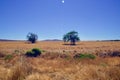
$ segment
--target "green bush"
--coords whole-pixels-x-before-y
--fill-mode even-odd
[[[42,52],[47,52],[44,50],[42,50]]]
[[[29,57],[35,57],[40,56],[42,51],[41,50],[37,48],[35,48],[31,49],[33,50],[27,51],[25,55]]]
[[[91,59],[95,59],[95,56],[92,54],[77,54],[73,57],[76,59],[80,59],[78,58],[82,59],[86,58]]]
[[[19,53],[19,50],[14,50],[14,53]]]
[[[32,56],[33,54],[33,52],[31,51],[27,51],[25,55],[28,56]]]
[[[6,60],[11,60],[13,57],[14,56],[10,54],[8,55],[7,55],[3,58]]]

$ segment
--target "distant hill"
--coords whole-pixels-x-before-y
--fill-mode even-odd
[[[120,41],[119,39],[114,39],[116,40],[95,40],[98,41],[104,41],[102,42],[107,41]]]
[[[0,41],[25,41],[23,40],[14,40],[4,39],[0,39]]]
[[[14,41],[16,40],[12,40],[4,39],[0,39],[0,41]]]
[[[25,40],[16,40],[4,39],[0,39],[0,41],[27,41]],[[45,40],[40,40],[41,41],[63,41],[59,39],[47,39]],[[102,42],[107,41],[120,41],[120,39],[117,39],[113,40],[92,40],[95,41],[104,41]],[[38,41],[39,41],[39,40],[38,40]]]
[[[16,40],[4,39],[0,39],[0,41],[26,41],[24,40]],[[63,40],[55,39],[48,39],[44,40],[40,40],[43,41],[61,41]],[[38,41],[39,41],[39,40],[38,39]]]
[[[63,40],[55,39],[48,39],[44,40],[41,41],[61,41]]]

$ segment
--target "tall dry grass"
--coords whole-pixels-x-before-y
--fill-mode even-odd
[[[0,69],[0,79],[3,80],[120,80],[120,67],[119,58],[107,58],[103,60],[103,58],[99,59],[92,60],[88,59],[78,60],[71,59],[67,60],[62,58],[63,59],[59,58],[50,59],[38,57],[36,58],[27,58],[22,64],[21,62],[15,63],[15,64],[8,67],[2,66],[1,64]],[[112,63],[108,61],[116,61],[114,62],[116,63],[112,62]]]
[[[101,52],[105,50],[118,50],[120,49],[119,42],[118,43],[114,42],[81,42],[76,46],[67,46],[62,45],[62,42],[39,42],[36,44],[27,44],[23,42],[9,42],[1,43],[0,41],[0,51],[2,55],[1,57],[0,55],[0,80],[120,80],[120,58],[118,57],[105,57],[107,58],[96,57],[96,59],[76,59],[72,58],[75,53],[88,52],[95,52],[97,49],[97,52]],[[35,47],[41,48],[47,52],[44,53],[39,57],[34,58],[30,57],[26,57],[24,56],[24,52],[32,48]],[[6,54],[12,54],[13,56],[13,58],[9,60],[4,60],[4,56],[8,55]],[[18,50],[23,54],[20,54],[22,55],[17,54],[13,51]],[[49,44],[50,46],[47,45]]]

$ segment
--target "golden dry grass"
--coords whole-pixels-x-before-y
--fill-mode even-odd
[[[118,57],[109,57],[105,58],[97,57],[97,58],[93,60],[89,59],[82,59],[78,60],[71,58],[70,59],[64,58],[60,58],[59,56],[60,54],[74,55],[74,53],[85,53],[85,52],[94,54],[103,52],[108,51],[112,51],[116,50],[120,51],[120,42],[78,42],[76,46],[63,45],[63,42],[38,42],[35,44],[28,44],[24,42],[0,42],[0,54],[2,54],[2,56],[0,58],[0,80],[120,80],[120,58]],[[39,57],[33,58],[29,57],[25,57],[23,54],[28,50],[33,48],[39,48],[46,51]],[[13,58],[9,60],[4,60],[4,56],[8,54],[12,54],[13,56]],[[16,50],[20,51],[17,53],[14,51]]]
[[[24,51],[37,47],[35,48],[39,48],[46,51],[53,52],[58,52],[62,53],[63,51],[68,52],[75,52],[73,51],[82,52],[92,52],[99,51],[112,50],[112,51],[116,50],[120,50],[120,42],[78,42],[76,46],[64,45],[63,44],[65,43],[60,41],[59,43],[58,41],[56,42],[52,41],[54,42],[50,41],[51,42],[47,41],[49,42],[45,41],[38,42],[35,44],[29,44],[25,42],[20,41],[22,42],[17,41],[19,42],[15,41],[17,42],[13,41],[15,42],[0,42],[0,51],[2,51],[6,53],[13,53],[15,49],[16,50],[22,50],[20,51],[24,50]]]

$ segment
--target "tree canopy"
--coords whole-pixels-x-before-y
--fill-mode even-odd
[[[37,41],[38,37],[36,34],[32,33],[28,33],[27,36],[28,41],[32,42],[30,43],[35,43]]]
[[[79,41],[80,39],[78,36],[78,32],[74,31],[71,31],[67,33],[63,36],[63,41],[66,42],[70,42],[72,44],[70,45],[75,45],[76,41]]]

